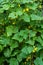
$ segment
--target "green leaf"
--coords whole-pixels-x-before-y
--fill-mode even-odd
[[[43,40],[43,32],[41,35],[41,36]]]
[[[29,3],[34,1],[30,0],[24,0],[21,2],[26,3],[28,3],[29,1]]]
[[[30,30],[29,33],[29,37],[35,37],[36,33],[36,31]]]
[[[0,65],[2,65],[4,60],[4,57],[0,57]]]
[[[5,37],[1,37],[0,40],[0,44],[4,46],[2,47],[5,47],[10,44],[8,43],[11,43],[11,40],[10,39]]]
[[[4,12],[3,8],[0,8],[0,13],[3,13]]]
[[[15,26],[13,28],[13,33],[17,33],[19,29],[19,27]]]
[[[20,63],[22,60],[22,52],[21,54],[17,55],[17,59]]]
[[[12,39],[16,40],[20,42],[24,41],[23,40],[23,37],[19,36],[19,33],[16,33],[13,37]]]
[[[41,24],[41,28],[43,28],[43,24]]]
[[[37,46],[38,50],[37,48],[38,53],[42,48],[43,50],[43,47],[42,46],[38,44]]]
[[[7,36],[11,36],[13,32],[13,26],[9,26],[5,28],[7,29],[6,30]]]
[[[34,47],[29,46],[31,47],[26,46],[24,47],[23,47],[21,51],[26,54],[30,54],[32,52],[33,48]]]
[[[28,31],[29,33],[28,29],[24,30],[21,30],[19,33],[19,35],[23,37],[23,39],[26,39],[28,36]]]
[[[17,10],[16,12],[11,12],[8,17],[11,19],[19,18],[17,17],[20,16],[24,13],[20,10],[21,11]]]
[[[3,7],[4,10],[8,10],[10,7],[10,5],[8,4],[4,4]]]
[[[35,10],[38,8],[38,3],[33,3],[31,4],[27,5],[29,4],[25,5],[30,9]]]
[[[18,59],[12,58],[11,58],[9,62],[9,65],[19,65],[18,61],[16,60]]]
[[[38,15],[34,14],[31,14],[31,20],[42,20],[42,17]]]
[[[41,44],[42,47],[43,45],[43,39],[41,39],[40,35],[39,38],[38,36],[36,40]]]
[[[17,16],[21,16],[23,13],[23,12],[18,10],[16,13]]]
[[[17,3],[24,3],[22,4],[33,2],[32,0],[13,0]]]
[[[30,39],[31,40],[26,41],[25,43],[27,44],[34,45],[35,41]]]
[[[3,46],[1,44],[0,47],[0,53],[3,49]]]
[[[43,65],[43,63],[42,59],[38,57],[39,58],[36,58],[35,62],[34,60],[35,65]]]
[[[22,17],[22,19],[26,22],[30,22],[30,15],[29,15],[25,13],[24,14]]]
[[[11,50],[7,48],[6,50],[5,48],[4,55],[6,57],[10,57],[11,55]]]
[[[42,58],[43,60],[43,48],[40,52],[40,58]]]
[[[16,42],[12,42],[14,43],[10,44],[10,49],[13,50],[13,49],[18,47],[18,43]]]
[[[27,29],[23,30],[20,30],[20,31],[19,35],[22,36],[29,33],[29,30]]]
[[[4,0],[0,0],[0,3],[4,2],[2,1]]]
[[[11,57],[13,57],[19,53],[19,50],[15,50],[14,50],[12,55],[11,53]]]
[[[22,60],[23,59],[27,57],[28,56],[24,53],[21,53],[17,55],[17,59],[20,63]]]
[[[26,54],[28,54],[27,46],[23,47],[21,51]]]
[[[10,19],[14,19],[18,17],[16,14],[16,12],[13,12],[9,13],[8,19],[9,18]]]
[[[33,47],[29,46],[31,47],[27,47],[28,52],[31,53],[33,49]]]

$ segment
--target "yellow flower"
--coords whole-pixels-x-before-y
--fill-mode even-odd
[[[16,24],[16,22],[11,23],[14,24]]]
[[[28,12],[29,10],[29,8],[24,9]]]
[[[23,12],[28,12],[29,10],[29,8],[25,8],[24,10],[23,8]]]
[[[33,53],[37,51],[33,50]]]
[[[30,60],[31,58],[32,57],[27,57],[26,61]]]
[[[26,64],[26,62],[23,63]]]
[[[38,48],[37,47],[33,50],[37,51]]]
[[[32,26],[28,26],[29,30],[31,27]]]
[[[17,5],[20,7],[20,4]]]
[[[42,5],[39,5],[39,8],[42,8]]]
[[[28,26],[29,29],[33,27],[32,26]]]
[[[32,65],[34,65],[33,63]]]
[[[33,52],[36,52],[38,48],[36,46],[33,50]]]

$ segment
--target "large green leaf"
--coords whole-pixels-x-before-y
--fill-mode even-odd
[[[10,45],[11,41],[9,38],[4,37],[0,37],[0,44],[4,46],[2,47],[7,47],[5,46]]]
[[[17,60],[20,62],[28,56],[24,53],[21,53],[17,55]]]
[[[14,35],[12,39],[16,40],[20,42],[24,41],[23,40],[23,37],[20,36],[18,32],[17,34]]]
[[[10,5],[8,4],[4,4],[3,7],[4,10],[8,10],[10,7]]]
[[[24,47],[23,47],[21,51],[26,54],[30,54],[32,52],[33,48],[34,47],[29,46],[31,47],[26,46]]]
[[[40,38],[42,37],[38,37],[36,40],[41,44],[42,47],[43,45],[43,39]]]
[[[22,17],[22,19],[26,22],[30,22],[30,15],[29,15],[25,13]]]
[[[7,29],[6,30],[7,36],[11,36],[13,32],[13,26],[9,26],[5,28]]]
[[[30,30],[29,33],[29,37],[35,37],[36,35],[36,31]]]
[[[6,57],[10,57],[11,55],[11,50],[7,48],[6,50],[5,48],[4,55]]]
[[[42,59],[38,57],[39,58],[36,58],[35,62],[34,60],[35,65],[43,65],[43,63]]]
[[[8,16],[10,19],[14,19],[17,18],[16,12],[12,12],[8,14],[10,15]]]
[[[29,33],[28,29],[24,30],[21,30],[19,33],[19,35],[23,37],[23,39],[26,39],[28,36],[28,31]]]
[[[19,46],[17,42],[12,42],[14,43],[10,44],[10,49],[13,50],[13,49],[18,47]]]
[[[30,45],[34,45],[35,43],[35,41],[30,39],[31,40],[27,40],[25,43]]]
[[[31,20],[42,20],[43,18],[43,17],[35,14],[31,14]]]
[[[19,65],[18,60],[14,58],[11,58],[9,62],[9,65]]]

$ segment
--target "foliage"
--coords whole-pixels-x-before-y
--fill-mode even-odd
[[[42,10],[42,6],[41,3],[42,5],[42,0],[0,0],[0,65],[43,65],[43,21]]]

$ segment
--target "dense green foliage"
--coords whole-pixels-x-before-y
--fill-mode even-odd
[[[42,10],[42,6],[41,3],[42,5],[42,0],[0,0],[0,65],[43,65],[43,21]]]

